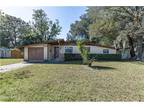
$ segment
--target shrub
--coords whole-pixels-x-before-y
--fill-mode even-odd
[[[88,61],[89,63],[88,56],[88,51],[84,46],[84,42],[82,41],[77,41],[77,46],[80,52],[81,58],[82,56],[83,64],[89,64]]]
[[[97,60],[110,60],[114,61],[117,60],[121,60],[121,55],[119,54],[90,54],[89,57],[89,59],[95,58]]]
[[[108,60],[106,61],[111,60],[112,61],[121,60],[121,55],[119,54],[89,54],[88,57],[88,59],[92,59],[101,60]],[[65,61],[76,60],[82,60],[82,58],[80,54],[64,54],[64,57]]]
[[[21,50],[20,50],[16,48],[14,49],[12,49],[11,52],[11,57],[14,58],[23,58],[23,54],[22,54]]]
[[[78,60],[82,60],[82,58],[80,54],[64,54],[64,59],[65,61]]]

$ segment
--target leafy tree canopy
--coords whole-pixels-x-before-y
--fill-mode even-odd
[[[23,20],[19,18],[6,14],[1,11],[0,12],[0,45],[6,47],[16,47],[20,45],[22,45],[34,43],[41,43],[50,40],[56,39],[56,36],[60,34],[61,30],[61,28],[58,20],[54,21],[54,22],[48,18],[46,13],[41,9],[37,9],[39,10],[33,10],[32,19],[33,19],[32,22],[26,22]]]

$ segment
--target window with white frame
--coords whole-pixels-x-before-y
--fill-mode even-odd
[[[73,47],[65,47],[65,53],[72,53],[73,51]]]
[[[109,54],[109,49],[103,49],[103,54]]]

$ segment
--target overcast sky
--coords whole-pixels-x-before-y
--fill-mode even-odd
[[[60,35],[57,37],[66,39],[66,35],[68,32],[70,28],[70,24],[77,20],[79,20],[80,15],[84,14],[86,9],[86,7],[79,6],[79,7],[74,6],[72,7],[67,6],[59,7],[54,7],[50,6],[52,7],[4,7],[0,8],[2,11],[10,15],[12,15],[18,17],[19,17],[24,20],[27,21],[27,22],[32,20],[32,17],[33,9],[42,9],[47,13],[48,17],[52,20],[58,19],[60,23],[61,28],[62,26],[62,31]]]

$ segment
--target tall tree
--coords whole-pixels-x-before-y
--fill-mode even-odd
[[[31,24],[31,22],[28,22],[28,23],[19,18],[6,14],[1,11],[0,12],[0,46],[9,47],[15,47],[21,45],[29,44],[34,43],[39,43],[47,41],[52,39],[56,39],[56,36],[60,34],[61,28],[59,25],[59,21],[57,20],[54,22],[48,19],[47,14],[41,9],[38,10],[34,10],[33,16],[33,20]]]
[[[36,36],[36,32],[35,34],[33,26],[29,23],[26,24],[19,30],[24,33],[19,37],[19,45],[24,45],[37,43],[36,39],[37,41]]]
[[[1,46],[2,44],[2,46],[11,47],[17,47],[15,46],[19,45],[19,40],[20,36],[22,36],[24,32],[22,30],[27,23],[21,19],[19,18],[15,18],[17,17],[12,16],[2,13],[1,12],[0,28]]]
[[[119,24],[121,31],[124,31],[122,36],[121,34],[117,37],[118,42],[125,43],[127,42],[129,44],[125,44],[123,45],[128,45],[129,49],[130,47],[130,52],[131,58],[136,58],[141,60],[143,55],[144,55],[144,50],[143,46],[144,38],[144,7],[138,6],[132,6],[128,7],[116,7],[112,9],[113,11],[114,16],[117,22],[119,22]],[[127,40],[123,40],[120,38],[125,37],[126,39]],[[127,46],[122,47],[124,48]]]
[[[70,30],[67,37],[68,38],[77,40],[79,37],[83,37],[83,38],[88,40],[95,41],[100,44],[107,45],[112,45],[113,41],[113,39],[115,39],[117,34],[117,30],[115,21],[112,19],[111,14],[109,10],[110,7],[88,7],[85,14],[80,17],[80,21],[76,21],[75,23],[71,24]]]
[[[62,27],[59,26],[59,20],[55,19],[57,20],[54,22],[51,21],[49,33],[49,35],[47,39],[50,40],[51,40],[55,39],[57,35],[59,35],[62,28]]]
[[[35,29],[34,28],[36,35],[36,36],[39,42],[42,42],[47,39],[48,30],[49,28],[48,24],[49,22],[48,23],[49,18],[48,20],[46,13],[41,9],[37,9],[39,10],[33,10],[34,13],[32,14],[34,22],[33,20],[34,27]]]
[[[36,36],[37,42],[41,42],[53,39],[55,39],[58,34],[59,36],[60,30],[61,32],[61,27],[59,25],[59,21],[57,20],[54,22],[50,20],[47,16],[47,14],[43,11],[45,10],[39,9],[38,10],[34,10],[34,12],[32,16],[33,16],[34,31],[36,34]]]
[[[83,15],[87,16],[85,18],[87,19],[87,23],[80,23],[84,21],[85,22],[86,20],[80,19],[80,21],[76,21],[76,22],[72,24],[70,30],[68,34],[68,39],[77,39],[78,35],[76,34],[80,34],[84,32],[81,31],[86,31],[88,39],[96,42],[97,43],[105,45],[113,45],[113,43],[116,43],[115,46],[118,46],[122,48],[123,50],[127,48],[130,48],[130,52],[131,58],[135,58],[140,59],[144,58],[144,49],[143,45],[144,41],[144,7],[142,6],[131,6],[127,7],[88,7],[85,14]],[[116,40],[115,42],[113,41]]]
[[[113,44],[113,40],[116,39],[117,34],[118,35],[117,31],[118,31],[117,27],[117,23],[114,20],[112,16],[112,13],[110,11],[110,7],[89,7],[87,11],[87,13],[90,20],[91,18],[91,24],[89,26],[89,34],[90,40],[93,40],[100,44],[105,45],[111,45]]]
[[[74,40],[74,37],[69,33],[67,33],[67,34],[66,40],[70,41],[68,40]]]
[[[9,38],[8,37],[7,33],[5,32],[3,32],[3,25],[2,27],[3,24],[4,14],[0,9],[0,46],[2,47],[6,46],[4,47],[9,47],[9,41],[5,39]]]
[[[83,39],[81,40],[88,40],[89,39],[88,28],[90,21],[85,13],[84,15],[80,16],[80,21],[76,21],[70,25],[70,30],[68,34],[69,36],[72,35],[70,36],[74,38],[71,38],[72,39],[75,40],[81,39],[79,40]],[[70,38],[69,37],[66,37],[69,39],[70,41]]]

